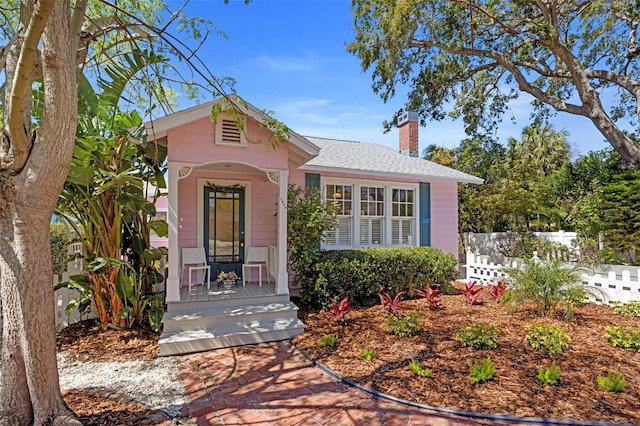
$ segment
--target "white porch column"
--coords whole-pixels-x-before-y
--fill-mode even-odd
[[[168,237],[169,247],[168,251],[169,261],[169,271],[166,286],[166,302],[175,302],[180,301],[180,293],[181,277],[179,277],[180,261],[178,242],[178,188],[179,174],[181,167],[175,164],[169,163],[168,166],[168,215],[167,219],[168,225]]]
[[[278,182],[279,188],[278,203],[277,226],[278,272],[276,283],[276,292],[279,294],[285,294],[289,293],[289,281],[287,265],[287,201],[288,179],[288,170],[280,170]]]

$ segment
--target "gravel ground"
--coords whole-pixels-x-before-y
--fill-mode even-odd
[[[62,353],[58,353],[58,365],[60,384],[61,389],[107,388],[119,391],[153,409],[163,410],[170,418],[178,417],[182,406],[188,402],[179,379],[180,368],[178,359],[174,357],[159,357],[150,361],[102,362],[79,362],[70,360]],[[0,348],[2,345],[2,338],[0,332]],[[2,373],[2,366],[0,362],[0,376]]]
[[[161,357],[148,361],[102,362],[79,362],[70,360],[65,357],[64,353],[59,353],[58,358],[58,365],[61,389],[107,388],[119,391],[153,409],[161,410],[173,418],[178,416],[182,405],[188,403],[179,379],[180,368],[178,359],[173,357]]]

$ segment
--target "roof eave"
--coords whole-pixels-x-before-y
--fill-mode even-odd
[[[211,116],[211,110],[214,104],[222,101],[222,98],[217,100],[194,106],[167,116],[155,119],[144,124],[150,142],[166,137],[168,130],[207,117]],[[289,141],[313,158],[319,154],[320,148],[302,136],[289,129]],[[238,108],[249,117],[261,124],[267,117],[264,113],[254,106],[245,101],[237,102],[241,98],[235,97],[233,100]]]
[[[476,184],[484,184],[483,180],[474,176],[469,175],[458,177],[441,176],[418,174],[411,174],[390,172],[370,170],[353,169],[347,168],[324,166],[318,166],[305,164],[298,168],[301,170],[320,172],[345,173],[357,175],[365,175],[369,176],[374,175],[401,180],[408,179],[418,180],[445,181]]]

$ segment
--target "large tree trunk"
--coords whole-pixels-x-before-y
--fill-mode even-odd
[[[57,424],[66,423],[77,424],[65,406],[60,393],[56,358],[52,274],[49,238],[50,219],[69,168],[75,137],[77,117],[77,93],[69,0],[26,2],[34,9],[28,12],[21,8],[21,14],[35,15],[38,5],[49,5],[51,9],[42,33],[40,58],[44,87],[43,114],[31,146],[25,164],[0,171],[0,296],[2,301],[4,321],[0,387],[0,425]],[[3,105],[5,109],[4,132],[5,140],[19,147],[20,137],[31,136],[31,84],[25,85],[23,93],[15,89],[21,60],[29,49],[19,47],[8,56],[6,65],[7,89]],[[12,121],[17,116],[6,109],[11,102],[24,108],[23,121],[18,127]]]
[[[640,143],[636,142],[629,137],[611,120],[603,109],[599,106],[598,108],[594,108],[590,118],[593,123],[622,158],[624,168],[634,170],[640,170]]]

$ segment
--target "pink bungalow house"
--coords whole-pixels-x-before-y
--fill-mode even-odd
[[[302,332],[304,325],[297,319],[297,307],[290,302],[290,285],[286,246],[287,215],[286,206],[288,184],[319,188],[323,198],[339,205],[338,228],[326,235],[322,248],[327,249],[413,245],[431,246],[457,254],[457,182],[483,183],[479,178],[418,158],[418,121],[412,112],[401,119],[399,151],[375,144],[307,137],[289,131],[289,140],[274,149],[259,141],[269,141],[270,131],[262,125],[266,118],[261,111],[248,104],[239,106],[244,118],[244,131],[239,131],[231,119],[221,114],[214,124],[210,117],[214,101],[170,115],[146,124],[149,140],[168,147],[168,180],[169,268],[166,289],[167,311],[163,319],[164,327],[159,343],[161,356],[245,344],[286,339]],[[184,247],[204,252],[211,278],[206,281],[203,273],[190,272],[182,257]],[[252,253],[261,253],[265,262],[262,268],[248,268],[243,278],[243,267]],[[215,281],[219,273],[232,271],[242,278],[233,285],[220,285]]]

